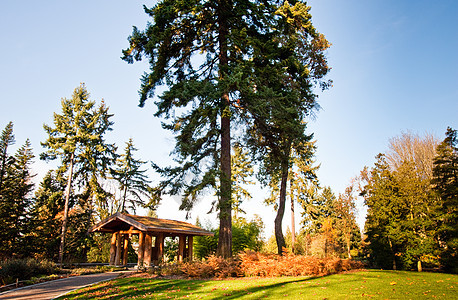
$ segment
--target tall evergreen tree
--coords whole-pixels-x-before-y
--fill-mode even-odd
[[[140,105],[143,106],[147,98],[154,97],[155,87],[165,84],[169,87],[159,98],[157,116],[162,116],[172,121],[162,124],[164,128],[172,131],[177,134],[175,152],[177,156],[178,167],[158,169],[166,178],[161,185],[164,191],[173,194],[183,194],[181,209],[190,210],[204,190],[216,188],[216,177],[219,177],[220,186],[218,194],[219,204],[220,231],[217,254],[226,257],[231,256],[231,127],[231,119],[235,119],[239,109],[237,105],[237,84],[240,79],[240,62],[251,60],[255,54],[251,50],[258,41],[257,36],[265,30],[266,20],[274,12],[270,1],[248,0],[229,1],[225,0],[213,1],[202,0],[182,1],[163,0],[151,9],[145,8],[145,12],[154,19],[142,33],[135,27],[129,40],[130,48],[123,51],[124,55],[123,59],[130,63],[143,57],[148,57],[152,72],[143,75],[140,93]]]
[[[290,4],[286,1],[274,12],[272,31],[265,35],[263,45],[255,50],[262,52],[262,59],[258,59],[244,65],[250,74],[248,84],[241,89],[241,106],[246,108],[245,112],[247,117],[249,142],[254,150],[262,166],[264,177],[271,178],[279,183],[279,194],[277,215],[275,219],[275,232],[279,255],[285,245],[282,229],[282,223],[285,207],[287,183],[290,175],[288,171],[292,162],[291,158],[292,150],[296,151],[297,155],[307,159],[309,154],[306,145],[311,141],[312,135],[305,134],[306,124],[305,119],[313,110],[318,108],[314,86],[319,84],[322,89],[326,89],[332,84],[324,79],[329,70],[324,52],[330,45],[323,35],[314,28],[311,21],[310,7],[300,1],[294,1]]]
[[[8,151],[9,146],[11,146],[15,141],[13,131],[13,122],[10,121],[6,126],[2,132],[0,139],[0,198],[2,194],[2,190],[5,174],[6,176],[7,169],[10,162],[8,162],[9,158]]]
[[[134,158],[134,152],[138,150],[134,147],[133,140],[129,139],[126,145],[124,153],[120,155],[116,163],[116,167],[111,172],[113,177],[119,184],[121,193],[117,211],[126,212],[130,209],[135,213],[137,206],[147,206],[154,210],[156,206],[153,200],[153,189],[149,186],[150,182],[145,174],[146,170],[141,170],[142,165],[146,162]],[[144,203],[144,197],[147,197],[148,203]]]
[[[274,96],[279,108],[289,98],[284,95],[277,96],[284,88],[295,91],[294,96],[301,95],[308,99],[302,103],[312,104],[314,99],[311,88],[316,81],[328,71],[322,52],[329,46],[323,36],[318,34],[311,25],[308,10],[300,1],[291,6],[287,3],[280,10],[276,1],[244,0],[230,1],[226,0],[212,1],[201,0],[183,1],[173,1],[163,0],[152,9],[144,9],[154,20],[143,33],[134,27],[130,42],[130,48],[123,51],[125,61],[130,62],[148,57],[152,72],[143,75],[140,93],[140,105],[144,104],[147,98],[154,97],[155,87],[165,84],[169,87],[159,98],[157,116],[162,116],[172,121],[162,126],[176,133],[176,149],[178,166],[160,170],[166,178],[162,184],[163,189],[172,194],[183,193],[182,209],[191,209],[201,192],[216,185],[215,176],[220,177],[219,204],[220,231],[217,254],[226,257],[231,256],[231,121],[246,119],[249,127],[252,119],[273,119],[261,111],[262,102]],[[278,142],[286,149],[289,142]],[[261,80],[268,78],[276,81]],[[273,109],[272,102],[267,101]]]
[[[446,133],[446,137],[443,142],[438,145],[437,150],[437,155],[434,160],[433,177],[432,183],[441,200],[440,215],[440,226],[438,236],[440,242],[444,248],[441,254],[441,263],[447,271],[458,273],[458,182],[458,131],[448,127]]]
[[[25,144],[19,148],[14,156],[7,159],[8,163],[5,164],[5,171],[1,196],[0,214],[3,224],[0,235],[2,240],[1,246],[2,254],[8,257],[15,256],[23,256],[27,254],[27,238],[29,227],[29,209],[32,203],[32,197],[31,193],[34,186],[30,166],[34,157],[31,147],[30,141],[26,140]]]
[[[49,160],[59,158],[61,162],[60,173],[67,173],[67,179],[61,237],[61,245],[59,251],[59,263],[62,264],[67,227],[70,204],[70,198],[73,192],[73,185],[74,181],[84,188],[81,206],[89,210],[86,214],[91,215],[93,196],[100,192],[97,182],[97,175],[102,171],[103,177],[111,160],[112,161],[114,147],[104,141],[104,135],[111,127],[112,123],[109,119],[108,109],[103,103],[97,108],[94,101],[89,101],[89,94],[84,84],[82,84],[74,90],[71,100],[63,98],[61,102],[62,114],[54,113],[54,127],[43,125],[48,135],[47,140],[41,144],[47,150],[40,155],[40,159]]]
[[[59,171],[49,170],[40,183],[35,195],[35,200],[31,212],[31,230],[30,243],[35,247],[31,252],[37,257],[43,258],[55,261],[59,260],[60,233],[62,225],[62,212],[64,209],[66,180]],[[74,203],[74,199],[70,199],[70,203]]]

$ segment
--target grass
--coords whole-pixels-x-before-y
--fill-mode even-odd
[[[134,277],[121,278],[75,291],[60,299],[200,299],[303,299],[359,299],[363,298],[386,299],[458,299],[458,275],[436,273],[369,270],[332,275],[321,277],[305,277],[245,278],[222,280],[195,280],[161,279]]]

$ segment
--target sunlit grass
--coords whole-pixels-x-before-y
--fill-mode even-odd
[[[387,299],[458,299],[457,287],[458,283],[458,275],[431,273],[385,271],[371,270],[332,275],[314,278],[306,277],[250,278],[246,278],[222,280],[191,280],[151,279],[135,277],[117,279],[79,290],[59,299],[198,299],[265,299],[357,299],[364,298]]]

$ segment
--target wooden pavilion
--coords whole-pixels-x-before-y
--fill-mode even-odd
[[[132,235],[139,235],[138,251],[138,267],[141,268],[156,265],[163,260],[164,252],[164,240],[166,237],[179,238],[178,257],[179,262],[186,260],[192,260],[193,254],[193,236],[213,236],[212,232],[203,229],[195,225],[188,223],[179,221],[132,215],[118,212],[103,220],[91,228],[88,232],[97,232],[112,233],[109,264],[118,266],[127,264],[127,254],[130,241]]]

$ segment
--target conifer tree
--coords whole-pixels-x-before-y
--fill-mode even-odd
[[[284,96],[278,97],[278,93],[287,87],[295,91],[295,96],[300,95],[309,100],[303,103],[314,104],[311,89],[316,79],[328,72],[322,52],[329,46],[324,37],[315,32],[309,21],[308,11],[299,1],[290,10],[288,5],[279,10],[276,1],[243,0],[229,1],[225,0],[215,1],[198,0],[186,1],[163,1],[158,3],[154,8],[144,10],[154,19],[144,32],[135,28],[129,40],[131,46],[123,51],[125,60],[129,63],[147,57],[152,71],[143,75],[140,93],[140,105],[144,105],[147,98],[153,97],[156,87],[165,84],[169,87],[156,102],[158,109],[156,116],[162,116],[172,121],[162,125],[177,134],[175,151],[178,167],[159,169],[165,178],[161,188],[172,194],[183,194],[182,209],[190,210],[203,191],[217,187],[215,177],[219,176],[220,188],[218,193],[219,205],[220,230],[217,255],[226,257],[231,256],[231,163],[230,159],[231,145],[231,121],[242,121],[250,128],[253,117],[259,121],[263,118],[272,119],[261,110],[262,103],[274,95],[277,102],[275,107],[281,107]],[[312,61],[308,69],[301,67]],[[295,59],[293,53],[301,53]],[[313,34],[308,36],[308,27]],[[268,77],[275,81],[262,80]],[[267,101],[271,107],[275,106],[272,102]],[[304,18],[299,17],[302,13],[306,14]],[[289,142],[284,143],[279,141],[285,147]]]
[[[324,52],[330,45],[323,35],[314,28],[311,21],[310,7],[300,1],[294,1],[290,3],[284,2],[275,12],[272,29],[261,47],[257,50],[262,51],[263,59],[255,60],[250,64],[246,63],[244,67],[250,70],[248,85],[241,89],[241,106],[246,108],[246,118],[248,122],[248,129],[249,143],[256,154],[263,170],[261,176],[279,183],[279,194],[277,215],[275,219],[275,232],[279,255],[286,244],[282,232],[282,222],[285,209],[287,183],[289,179],[289,170],[291,163],[292,150],[296,151],[297,155],[307,158],[308,154],[306,145],[311,141],[312,135],[305,134],[306,124],[305,120],[318,106],[313,89],[315,85],[319,85],[323,90],[329,88],[332,82],[323,80],[329,70]]]
[[[13,131],[13,122],[10,121],[6,126],[2,132],[2,134],[0,138],[0,196],[1,198],[4,178],[9,164],[8,159],[10,158],[8,155],[8,150],[9,146],[13,145],[15,141]]]
[[[4,173],[3,187],[1,192],[0,213],[0,217],[3,223],[0,233],[0,237],[2,241],[0,248],[3,256],[9,257],[27,255],[27,243],[26,239],[29,229],[29,208],[32,203],[32,197],[31,192],[34,186],[30,166],[34,157],[31,147],[30,141],[27,139],[23,146],[19,148],[14,156],[8,156],[8,152],[4,152],[7,157],[6,162],[3,167]],[[12,137],[12,127],[7,126],[9,132],[6,136]]]
[[[134,158],[134,152],[138,150],[134,147],[133,140],[130,138],[126,144],[124,152],[117,160],[115,168],[110,171],[113,177],[119,184],[121,193],[117,211],[124,212],[128,212],[128,208],[135,212],[138,206],[144,207],[148,206],[154,210],[155,206],[153,194],[153,189],[149,186],[150,182],[145,174],[146,170],[141,170],[142,166],[145,162]],[[144,203],[144,197],[147,197],[148,203]]]
[[[39,158],[46,160],[51,160],[59,158],[61,163],[60,171],[63,175],[67,171],[67,180],[65,192],[64,212],[63,216],[59,254],[59,263],[62,265],[69,210],[74,203],[69,203],[73,190],[74,179],[84,188],[81,206],[88,210],[87,214],[90,216],[92,212],[92,197],[100,193],[97,175],[104,176],[113,157],[114,146],[106,143],[104,139],[105,133],[110,130],[112,123],[109,119],[108,109],[103,103],[97,108],[94,101],[89,101],[89,93],[83,83],[73,91],[72,99],[61,99],[61,114],[54,113],[54,127],[43,125],[48,135],[47,140],[41,144],[46,150]]]
[[[60,234],[62,223],[60,216],[64,208],[66,180],[59,171],[53,170],[49,170],[40,183],[35,195],[35,200],[31,212],[31,243],[35,248],[31,251],[35,256],[55,261],[59,259]],[[69,202],[75,202],[71,198]]]
[[[156,116],[171,120],[162,127],[176,133],[176,143],[177,167],[158,169],[166,178],[161,185],[162,190],[171,194],[183,194],[181,209],[190,210],[204,190],[216,189],[216,177],[219,178],[218,204],[220,224],[220,229],[217,255],[227,257],[231,256],[231,218],[231,119],[235,120],[240,109],[237,104],[238,90],[244,71],[240,63],[262,54],[251,50],[261,42],[258,38],[262,32],[270,31],[268,21],[275,11],[271,1],[247,0],[229,1],[225,0],[215,1],[200,0],[182,1],[173,1],[163,0],[151,9],[145,7],[145,12],[154,18],[145,31],[140,31],[135,27],[129,40],[130,46],[124,53],[123,59],[130,63],[143,57],[148,57],[152,72],[143,75],[140,93],[140,105],[143,106],[147,98],[153,97],[155,88],[165,83],[168,87],[156,103],[158,108]]]
[[[437,154],[434,160],[433,177],[432,183],[441,200],[441,205],[439,209],[440,227],[439,226],[438,239],[445,246],[441,254],[441,263],[447,271],[458,273],[458,181],[458,131],[448,127],[446,133],[446,137],[443,142],[437,146]]]

